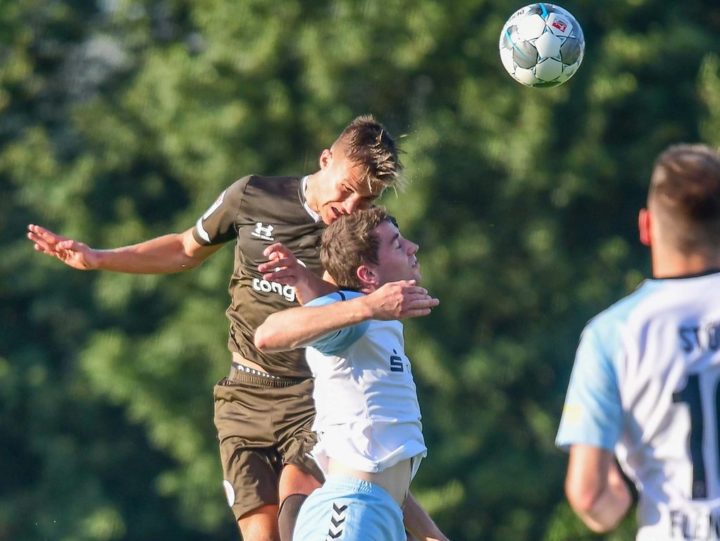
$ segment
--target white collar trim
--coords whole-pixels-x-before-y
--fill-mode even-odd
[[[307,185],[308,177],[307,175],[302,178],[301,183],[301,187],[303,199],[303,205],[306,211],[315,222],[319,222],[321,220],[321,216],[311,208],[308,204],[306,195],[307,189]]]

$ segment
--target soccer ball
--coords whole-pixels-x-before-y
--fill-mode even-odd
[[[527,86],[536,87],[552,87],[566,82],[578,70],[583,58],[585,45],[583,31],[574,17],[566,10],[556,5],[545,3],[535,3],[521,8],[510,17],[502,29],[499,42],[500,56],[504,67],[515,80]]]

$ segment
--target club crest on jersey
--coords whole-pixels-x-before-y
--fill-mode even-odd
[[[273,225],[265,225],[261,222],[257,222],[254,231],[252,231],[251,235],[260,239],[270,241],[274,241],[273,233],[274,227]]]

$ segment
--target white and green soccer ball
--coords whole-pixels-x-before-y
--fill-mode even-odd
[[[582,29],[573,15],[563,8],[556,5],[545,3],[534,3],[517,10],[508,20],[501,31],[499,43],[500,56],[504,67],[515,80],[527,86],[536,87],[552,87],[566,82],[578,69],[583,59],[585,42]]]

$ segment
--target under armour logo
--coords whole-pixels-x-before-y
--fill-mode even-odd
[[[265,225],[261,222],[257,222],[255,226],[255,230],[250,235],[260,238],[264,240],[273,241],[274,239],[272,235],[274,229],[274,225]]]
[[[326,540],[331,540],[338,539],[343,533],[344,524],[346,519],[346,515],[345,513],[348,507],[347,505],[340,506],[334,503],[333,502],[333,507],[331,519],[331,525],[327,534]]]

